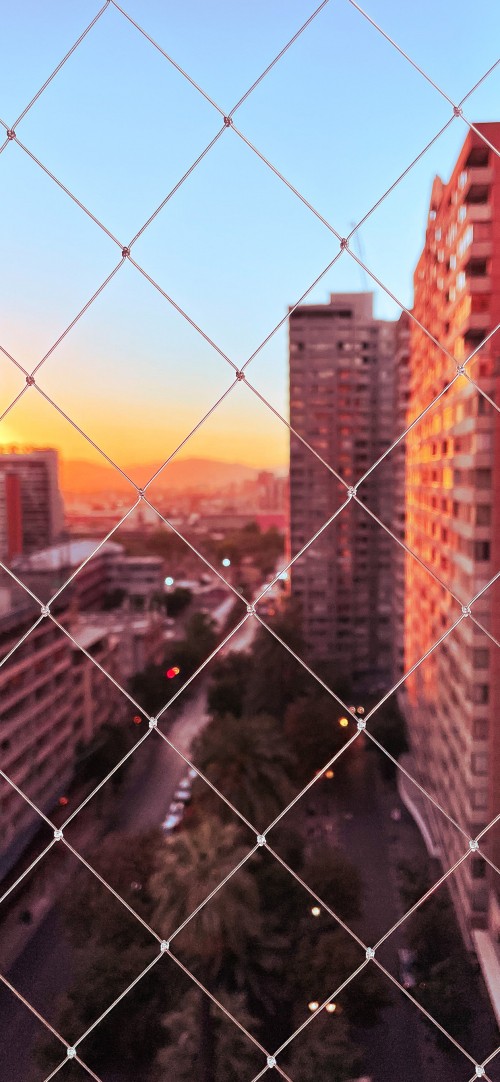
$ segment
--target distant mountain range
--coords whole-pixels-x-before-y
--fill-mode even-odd
[[[255,479],[259,469],[241,464],[203,458],[172,459],[154,483],[154,490],[193,490],[220,489],[232,483],[239,483],[248,479]],[[67,460],[61,459],[59,465],[59,479],[62,492],[69,494],[93,494],[105,492],[121,493],[130,492],[130,486],[118,471],[110,467],[81,460]],[[144,485],[163,463],[153,463],[124,467],[124,471],[138,485]]]

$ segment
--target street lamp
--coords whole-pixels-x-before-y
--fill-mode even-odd
[[[317,1010],[319,1006],[319,1002],[317,1001],[310,1001],[308,1004],[308,1009],[312,1012],[316,1011]]]
[[[348,718],[342,716],[339,720],[339,725],[344,728],[348,726],[349,723]]]
[[[321,908],[316,905],[312,907],[310,911],[311,913],[314,917],[318,917],[321,913]]]
[[[164,580],[165,586],[171,588],[174,584],[174,578],[171,576],[167,576]]]
[[[230,567],[231,563],[231,560],[228,558],[226,557],[222,559],[222,566],[227,568]]]

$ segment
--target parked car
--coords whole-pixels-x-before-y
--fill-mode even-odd
[[[416,986],[417,980],[415,972],[416,952],[408,948],[401,948],[398,950],[399,966],[399,974],[401,983],[405,989],[410,989]]]
[[[162,824],[162,828],[165,833],[169,833],[173,831],[180,823],[182,819],[182,813],[177,812],[175,813],[169,813]]]
[[[180,788],[175,791],[174,796],[174,801],[181,803],[183,806],[191,801],[191,793],[190,789],[182,789]]]

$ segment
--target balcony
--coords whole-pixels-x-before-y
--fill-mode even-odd
[[[490,275],[485,274],[483,275],[472,275],[467,278],[467,288],[470,294],[490,294],[492,290],[492,281]]]
[[[480,204],[486,201],[489,189],[494,180],[493,168],[489,166],[477,166],[470,168],[467,172],[467,178],[463,190],[463,197],[465,202],[469,205]]]
[[[467,213],[468,221],[471,223],[475,223],[490,222],[492,218],[492,211],[491,204],[486,202],[479,203],[472,203],[468,206]]]

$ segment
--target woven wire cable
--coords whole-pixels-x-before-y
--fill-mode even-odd
[[[253,83],[228,114],[206,92],[131,16],[113,0],[106,0],[106,2],[9,129],[4,121],[1,122],[9,135],[0,148],[0,154],[10,142],[17,142],[18,146],[111,240],[120,247],[120,242],[80,199],[66,187],[19,139],[15,130],[73,53],[93,28],[111,3],[118,12],[155,48],[155,47],[183,78],[185,78],[223,118],[224,125],[195,160],[191,166],[131,240],[128,246],[122,248],[122,258],[33,370],[30,375],[9,352],[2,348],[2,353],[10,361],[31,381],[22,389],[3,413],[2,420],[33,384],[33,377],[75,325],[85,314],[127,259],[136,269],[174,308],[233,369],[240,380],[246,368],[280,328],[285,324],[290,315],[340,258],[345,250],[386,294],[396,302],[402,311],[406,312],[434,344],[458,369],[457,374],[380,458],[371,465],[354,488],[341,478],[299,434],[295,431],[257,388],[247,382],[249,388],[295,434],[315,457],[348,489],[349,499],[329,518],[282,570],[288,570],[314,544],[314,542],[353,498],[398,544],[402,544],[408,554],[416,558],[450,595],[451,591],[370,509],[358,499],[356,489],[366,479],[454,383],[458,374],[463,374],[479,393],[497,410],[500,408],[464,368],[498,329],[498,325],[459,367],[455,359],[425,327],[423,327],[409,309],[406,308],[383,282],[349,249],[349,240],[458,116],[473,131],[498,155],[498,151],[462,113],[462,106],[472,93],[491,73],[497,65],[493,65],[476,83],[457,106],[444,90],[425,73],[425,71],[354,0],[347,0],[453,108],[453,114],[447,122],[399,177],[374,204],[368,212],[352,229],[346,240],[337,231],[313,206],[301,192],[235,127],[231,117],[295,42],[304,33],[314,18],[318,17],[330,0],[324,0]],[[180,187],[198,166],[227,129],[233,127],[234,132],[260,160],[341,243],[341,249],[290,310],[286,317],[282,318],[240,367],[203,330],[129,253],[131,247],[161,212]],[[18,643],[7,654],[0,664],[7,663],[16,649],[28,638],[46,615],[78,647],[90,662],[93,662],[114,685],[116,689],[139,709],[143,709],[101,664],[77,642],[70,632],[47,610],[131,513],[136,509],[142,499],[236,597],[247,606],[247,613],[199,667],[186,683],[159,711],[157,718],[150,720],[152,726],[145,735],[68,818],[64,825],[70,822],[147,738],[151,738],[152,729],[156,729],[160,736],[183,761],[191,765],[189,759],[161,731],[156,724],[185,688],[205,670],[206,667],[250,617],[256,619],[282,646],[339,704],[354,721],[359,720],[334,692],[317,676],[307,663],[287,645],[254,609],[270,587],[264,588],[252,604],[226,579],[183,534],[162,516],[145,495],[145,490],[140,490],[126,474],[63,410],[36,382],[34,389],[77,430],[114,469],[118,470],[127,481],[135,488],[139,498],[95,548],[94,552],[71,575],[45,607],[20,578],[2,564],[3,570],[39,604],[43,612]],[[471,841],[468,834],[440,805],[388,752],[365,725],[389,697],[469,614],[475,625],[497,645],[495,638],[482,626],[480,619],[470,613],[470,608],[496,582],[499,572],[466,604],[453,595],[455,601],[462,605],[462,616],[433,644],[419,661],[384,695],[367,714],[363,727],[367,736],[411,780],[448,820]],[[315,1012],[303,1022],[275,1052],[270,1056],[226,1009],[221,1005],[190,971],[172,955],[176,963],[262,1051],[268,1062],[253,1081],[263,1076],[273,1066],[285,1079],[290,1079],[275,1058],[370,961],[365,961],[346,979],[345,983],[328,997]],[[466,860],[470,849],[445,872],[438,882],[380,938],[378,946]],[[150,485],[210,415],[214,413],[221,402],[233,390],[234,382],[210,409],[198,422],[147,483],[146,488]],[[248,853],[243,860],[227,875],[193,913],[187,915],[183,923],[172,933],[172,939],[210,900],[238,870],[256,850],[256,845]],[[159,955],[81,1036],[74,1047],[79,1044],[145,974],[153,965],[157,964]],[[73,853],[133,915],[138,915],[62,836],[60,839]],[[410,996],[412,1002],[474,1064],[476,1060],[434,1018]],[[267,827],[264,836],[277,824],[318,779],[313,778]],[[36,1010],[3,977],[0,979],[25,1005],[64,1044],[64,1040]],[[53,825],[45,815],[2,770],[0,774],[47,824]],[[56,843],[54,839],[1,898],[0,903],[43,858]],[[197,773],[253,832],[255,829],[200,771]],[[267,850],[317,900],[320,900],[268,845]],[[375,964],[407,997],[409,992],[374,958]],[[347,749],[359,734],[359,730],[330,761],[332,764]],[[100,1081],[97,1075],[76,1055],[76,1060],[90,1076]],[[341,922],[337,915],[321,900],[321,905],[352,935],[351,930]],[[55,1069],[44,1082],[49,1082],[65,1065],[67,1058]],[[484,836],[497,820],[498,817],[483,829],[477,838]],[[484,1061],[483,1068],[497,1055],[498,1048]],[[499,871],[487,855],[480,853],[495,871]],[[158,940],[159,938],[149,926],[145,925]],[[278,574],[273,581],[273,585],[278,579]],[[483,1071],[483,1077],[489,1076]]]

